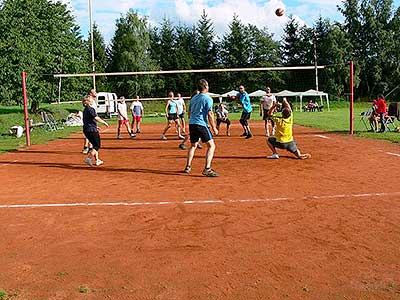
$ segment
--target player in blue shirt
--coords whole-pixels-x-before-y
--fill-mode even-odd
[[[240,84],[239,88],[239,92],[236,96],[237,101],[241,104],[243,109],[242,114],[240,120],[240,124],[242,125],[244,132],[241,136],[245,136],[247,140],[253,136],[250,130],[250,129],[248,122],[249,118],[250,120],[252,109],[252,107],[249,96],[245,90],[244,86]]]
[[[191,145],[188,151],[187,162],[184,172],[186,173],[190,173],[193,158],[200,139],[207,146],[206,159],[206,164],[202,174],[209,177],[219,177],[218,173],[211,169],[211,165],[215,150],[215,144],[211,133],[208,124],[210,125],[215,135],[219,135],[216,126],[212,109],[213,109],[213,99],[207,95],[209,89],[208,82],[202,78],[198,84],[198,89],[200,93],[196,95],[191,99],[189,107],[189,128]]]

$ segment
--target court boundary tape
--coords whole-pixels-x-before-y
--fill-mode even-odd
[[[180,205],[195,205],[218,204],[249,203],[263,203],[283,201],[325,200],[340,199],[353,199],[351,198],[359,199],[375,197],[379,198],[388,197],[400,196],[400,192],[394,192],[388,193],[383,192],[379,193],[348,194],[328,195],[323,195],[319,196],[315,195],[300,197],[282,197],[258,199],[247,199],[225,200],[196,200],[174,201],[137,202],[92,202],[70,203],[54,203],[32,204],[18,204],[0,205],[0,209],[19,209],[42,208],[60,208],[83,207],[125,207],[130,206],[134,207],[147,206],[157,206]]]

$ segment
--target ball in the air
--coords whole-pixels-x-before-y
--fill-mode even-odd
[[[284,14],[284,9],[282,8],[277,8],[275,12],[275,14],[279,17],[283,16]]]

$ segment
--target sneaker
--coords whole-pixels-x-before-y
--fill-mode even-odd
[[[178,139],[183,139],[181,140],[185,139],[185,137],[181,135],[178,135]]]
[[[89,150],[86,146],[82,151],[83,154],[88,154]]]
[[[211,177],[218,177],[219,175],[219,174],[210,168],[208,169],[204,169],[202,173],[204,176]]]
[[[117,139],[121,139],[122,138],[120,134],[119,136],[118,134]]]
[[[311,154],[305,153],[307,154],[303,154],[298,158],[302,160],[303,160],[311,158]]]
[[[272,154],[271,156],[267,156],[268,159],[279,159],[279,155],[276,153]]]
[[[93,166],[93,162],[91,158],[90,157],[86,157],[88,158],[85,158],[84,162],[89,166],[92,167]]]
[[[191,171],[191,166],[186,166],[183,172],[187,174],[189,174]]]
[[[179,148],[183,150],[187,150],[187,148],[185,144],[181,143],[180,145],[179,143]]]
[[[98,159],[96,162],[96,166],[99,166],[103,164],[104,162],[102,160]]]
[[[243,133],[239,136],[243,137],[247,136],[247,133],[245,132]]]
[[[253,137],[253,136],[250,132],[245,138],[245,139],[249,139]]]
[[[131,133],[130,136],[131,138],[135,138],[137,136],[133,133]]]
[[[161,140],[167,140],[167,137],[164,135],[162,135],[161,138]]]
[[[203,149],[203,147],[199,142],[197,145],[197,149]]]
[[[226,134],[227,136],[231,136],[230,132],[227,132]]]

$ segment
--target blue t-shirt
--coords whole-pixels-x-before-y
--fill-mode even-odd
[[[252,112],[252,108],[249,96],[248,96],[247,92],[242,92],[244,93],[238,93],[237,96],[242,104],[243,110],[243,111],[247,113],[251,113]]]
[[[95,118],[97,115],[96,111],[93,107],[89,106],[85,106],[84,110],[83,111],[83,131],[86,132],[96,132],[98,131],[97,126],[97,122],[95,119]]]
[[[169,103],[168,112],[170,114],[176,114],[177,112],[177,103],[173,100],[172,99]]]
[[[198,125],[202,126],[207,127],[208,119],[208,112],[212,110],[213,105],[213,101],[211,97],[204,93],[201,93],[196,95],[191,99],[189,107],[190,115],[189,125],[190,124]]]

